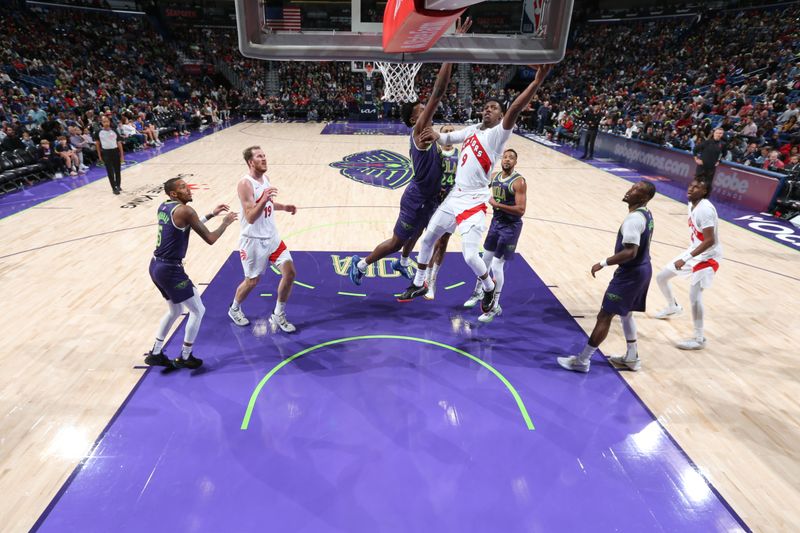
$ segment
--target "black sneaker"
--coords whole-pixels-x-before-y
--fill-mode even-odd
[[[196,369],[202,366],[204,360],[194,357],[192,353],[185,360],[182,356],[174,360],[174,366],[177,368],[181,368]]]
[[[397,302],[408,302],[415,298],[422,296],[426,294],[428,290],[427,283],[420,287],[415,286],[413,283],[397,298]]]
[[[174,363],[162,352],[155,354],[152,351],[145,354],[144,362],[149,366],[159,366],[172,367]]]
[[[484,291],[483,297],[481,301],[481,309],[483,313],[487,313],[493,309],[495,303],[494,298],[496,290],[496,287],[489,291]]]

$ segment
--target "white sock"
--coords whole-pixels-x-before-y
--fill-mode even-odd
[[[592,346],[587,343],[582,352],[578,356],[578,360],[583,364],[589,363],[592,356],[597,349],[598,348]]]
[[[234,299],[231,305],[231,309],[235,310],[240,309],[240,304],[234,297]]]
[[[192,345],[183,344],[182,349],[182,357],[187,358],[192,352]]]
[[[495,288],[495,284],[491,277],[491,276],[486,275],[488,276],[484,279],[479,278],[483,288],[485,292],[489,292],[493,290]]]
[[[162,350],[164,345],[164,339],[162,339],[156,338],[155,342],[152,349],[152,353],[155,354],[161,353]]]
[[[274,314],[275,314],[279,315],[284,313],[285,311],[286,302],[282,302],[278,300],[276,303],[274,310]]]
[[[415,275],[413,282],[415,286],[419,287],[423,286],[427,273],[427,269],[417,269]]]
[[[499,305],[500,295],[501,297],[501,292],[495,292],[495,296],[494,296],[496,304]]]
[[[368,265],[364,259],[362,259],[358,262],[357,267],[361,272],[366,272],[366,271]]]
[[[435,264],[429,267],[429,269],[430,274],[429,275],[429,279],[431,283],[435,283],[436,279],[437,279],[438,273],[440,266],[439,264]]]
[[[627,341],[627,349],[625,359],[631,361],[638,359],[638,351],[637,340]]]
[[[400,265],[404,267],[407,267],[409,264],[409,257],[407,256],[401,255],[400,260]]]

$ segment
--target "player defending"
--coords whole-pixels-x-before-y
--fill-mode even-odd
[[[495,305],[495,283],[489,276],[489,272],[478,251],[484,227],[486,204],[491,195],[489,188],[491,171],[497,158],[501,156],[505,145],[521,112],[530,102],[552,67],[551,65],[540,65],[534,80],[514,101],[504,115],[500,102],[489,100],[484,107],[482,123],[456,132],[441,135],[429,129],[428,134],[440,144],[447,145],[463,142],[454,188],[434,214],[429,223],[418,258],[418,269],[414,280],[399,299],[410,299],[424,295],[427,291],[425,284],[426,271],[436,243],[443,234],[458,230],[462,237],[462,251],[465,261],[480,280],[484,293],[480,309],[487,314]]]
[[[459,153],[458,149],[451,145],[440,146],[436,144],[438,151],[439,149],[442,165],[442,178],[438,204],[442,203],[452,189],[455,183],[455,176],[459,158]],[[435,300],[435,294],[436,282],[439,270],[443,262],[451,233],[444,233],[436,243],[432,257],[430,266],[427,271],[427,276],[426,281],[428,285],[428,290],[424,297],[428,300]],[[450,125],[445,125],[440,128],[440,133],[444,134],[449,133],[454,131],[454,127]],[[404,247],[404,255],[410,255],[411,249],[406,251]]]
[[[499,303],[504,281],[504,265],[507,260],[513,259],[523,224],[522,220],[526,207],[526,194],[527,188],[525,179],[515,171],[518,156],[514,149],[506,149],[503,154],[501,165],[502,170],[497,172],[492,179],[491,187],[492,197],[488,200],[493,209],[493,216],[487,236],[483,245],[484,251],[482,258],[495,281],[495,304],[490,311],[482,314],[478,319],[481,323],[488,323],[503,312]],[[478,280],[472,295],[463,305],[468,308],[474,307],[483,297],[482,283]]]
[[[558,364],[568,370],[587,373],[590,369],[591,357],[607,336],[614,315],[620,316],[627,345],[626,355],[610,357],[613,364],[637,371],[641,368],[637,347],[637,330],[633,315],[634,311],[644,312],[648,288],[652,275],[652,269],[649,251],[654,225],[652,214],[645,205],[655,196],[656,188],[651,182],[641,181],[634,184],[622,200],[628,204],[629,212],[618,232],[614,255],[592,266],[591,271],[592,277],[604,267],[610,265],[619,265],[604,295],[603,302],[594,327],[587,344],[578,356],[557,357]]]
[[[659,319],[666,319],[680,314],[683,310],[674,297],[670,280],[676,276],[690,276],[690,289],[689,293],[694,325],[694,337],[677,343],[677,347],[686,350],[699,350],[705,347],[706,341],[703,330],[704,326],[704,309],[702,301],[703,290],[711,286],[722,256],[722,249],[718,235],[718,217],[715,207],[708,199],[712,189],[710,182],[696,177],[690,184],[687,191],[688,201],[688,222],[690,230],[690,246],[685,252],[672,260],[657,276],[658,285],[667,301],[667,306],[654,316]]]
[[[229,212],[215,231],[211,231],[204,225],[207,220],[229,210],[228,205],[220,204],[211,213],[200,219],[194,209],[188,206],[192,199],[192,194],[184,180],[177,176],[165,182],[164,189],[170,199],[158,206],[158,229],[157,244],[149,268],[151,279],[167,302],[168,310],[161,320],[152,350],[146,354],[145,363],[149,365],[196,369],[202,365],[202,360],[193,355],[192,350],[205,310],[199,294],[184,270],[182,262],[186,254],[191,227],[207,244],[214,244],[237,217],[236,213]],[[181,314],[183,306],[189,311],[181,357],[171,361],[162,351],[167,334],[175,321]]]
[[[285,312],[286,303],[290,295],[296,274],[291,255],[285,244],[279,236],[274,219],[274,211],[283,210],[295,215],[296,209],[295,205],[283,204],[272,201],[279,190],[271,186],[266,175],[267,167],[267,159],[263,150],[258,146],[252,146],[244,150],[243,155],[250,171],[242,177],[237,186],[237,193],[241,204],[240,255],[245,278],[238,287],[228,314],[237,326],[247,326],[249,322],[240,306],[259,281],[261,276],[270,264],[276,265],[282,275],[278,288],[276,305],[269,321],[286,333],[296,332],[296,327],[287,320]]]
[[[356,255],[352,256],[349,274],[350,281],[359,286],[368,266],[404,247],[404,251],[399,261],[395,260],[392,267],[405,277],[411,280],[409,255],[436,208],[442,175],[442,164],[440,155],[433,143],[433,139],[423,137],[423,132],[431,127],[434,114],[446,91],[450,80],[452,68],[452,63],[443,63],[440,67],[429,101],[424,105],[418,101],[404,104],[401,109],[401,116],[404,123],[412,129],[410,140],[410,152],[414,173],[413,179],[407,186],[401,198],[400,212],[391,238],[381,243],[364,259]],[[457,33],[465,33],[471,25],[472,20],[468,19],[458,27]]]

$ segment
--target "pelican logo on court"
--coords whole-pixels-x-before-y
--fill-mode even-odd
[[[330,166],[339,169],[343,176],[358,182],[383,188],[397,189],[407,184],[413,176],[413,168],[410,159],[400,154],[387,150],[372,150],[374,151],[360,152],[346,156],[342,161],[331,163]]]

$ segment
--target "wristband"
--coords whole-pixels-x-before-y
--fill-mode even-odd
[[[204,223],[208,221],[213,215],[205,215],[200,218],[200,220],[203,224]]]
[[[602,267],[606,267],[608,266],[607,259],[603,258],[599,263],[601,266]]]
[[[694,257],[691,254],[691,252],[685,252],[681,257],[681,261],[682,259],[685,263]]]

